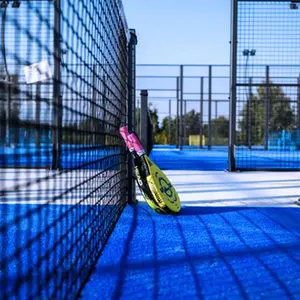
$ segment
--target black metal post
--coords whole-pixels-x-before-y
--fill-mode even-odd
[[[270,110],[270,98],[269,73],[269,66],[266,66],[266,78],[265,97],[265,110],[264,135],[264,150],[268,150],[269,131]]]
[[[252,143],[251,139],[251,135],[252,129],[251,131],[252,125],[252,99],[251,101],[252,95],[252,77],[249,77],[249,91],[247,105],[248,103],[247,115],[248,119],[247,126],[247,139],[248,149],[251,149],[251,143]]]
[[[92,142],[95,146],[97,139],[97,134],[96,114],[97,88],[97,66],[95,63],[93,67],[92,78],[92,96],[91,111],[92,119],[91,117],[92,138]]]
[[[201,77],[200,86],[200,148],[203,148],[203,104],[204,86],[204,79],[205,78]]]
[[[211,150],[212,138],[212,125],[211,121],[212,111],[212,67],[210,64],[209,69],[209,73],[208,90],[208,149]]]
[[[168,143],[170,146],[171,142],[171,100],[169,100],[169,109],[168,124]]]
[[[299,150],[300,148],[300,75],[297,79],[297,119],[296,130],[297,128],[296,135],[296,149]]]
[[[137,37],[134,29],[130,29],[130,39],[128,49],[128,91],[127,114],[127,125],[129,133],[135,129],[135,99],[136,77],[136,53]],[[136,203],[136,191],[135,182],[132,176],[133,174],[133,162],[132,158],[130,154],[128,154],[127,176],[128,180],[128,192],[127,199],[128,203]]]
[[[40,147],[41,139],[41,131],[39,127],[41,123],[40,119],[41,109],[41,87],[40,83],[37,83],[36,88],[36,100],[35,115],[35,119],[37,126],[35,133],[36,139],[36,147],[38,148]]]
[[[184,96],[183,89],[184,89],[183,82],[183,78],[184,74],[183,65],[180,65],[180,119],[179,132],[180,142],[179,149],[182,150],[183,148],[183,119],[182,121],[183,115],[183,94]]]
[[[140,120],[140,130],[141,134],[140,135],[141,143],[144,148],[144,149],[148,149],[148,142],[149,144],[148,137],[148,91],[146,90],[141,90],[140,97],[141,95],[141,101]]]
[[[187,145],[187,102],[188,101],[184,100],[184,126],[183,133],[184,131],[183,144],[186,145]]]
[[[11,145],[11,101],[12,94],[11,92],[12,88],[11,83],[11,77],[9,76],[7,76],[7,81],[9,82],[5,84],[6,106],[6,146],[10,147]]]
[[[180,99],[179,92],[180,86],[179,88],[180,82],[180,77],[177,77],[176,80],[176,101],[177,105],[176,114],[176,148],[179,148],[180,140],[180,132],[179,125],[180,127],[179,117]]]
[[[230,116],[229,129],[229,138],[228,159],[229,165],[228,170],[232,172],[236,170],[235,152],[236,118],[236,101],[237,69],[237,28],[238,6],[238,0],[231,0],[231,37],[230,44],[231,42],[230,73],[230,83],[229,112]]]
[[[61,0],[56,0],[54,3],[54,45],[54,61],[53,100],[53,109],[52,140],[53,146],[52,169],[59,169],[61,166],[61,153],[62,131],[62,106],[61,83]]]

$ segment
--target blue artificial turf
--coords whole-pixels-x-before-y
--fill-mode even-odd
[[[223,146],[214,146],[211,150],[205,149],[200,149],[196,147],[185,147],[182,152],[172,146],[168,147],[161,147],[155,146],[150,155],[150,158],[163,170],[193,170],[222,171],[228,169],[228,148]],[[265,151],[259,147],[249,150],[242,146],[240,147],[236,147],[236,169],[268,169],[272,170],[285,169],[300,169],[300,151],[281,151],[273,150]]]
[[[207,170],[211,171],[218,170],[218,171],[227,169],[228,167],[227,159],[228,155],[226,151],[219,151],[199,150],[201,149],[193,150],[187,150],[181,151],[171,148],[167,150],[161,151],[161,148],[154,148],[150,154],[150,158],[163,170]]]
[[[229,207],[184,207],[178,216],[156,214],[145,203],[126,207],[91,277],[82,294],[82,299],[243,299],[300,299],[300,210],[296,208],[251,208]]]
[[[217,171],[228,169],[228,147],[224,146],[213,146],[210,151],[207,148],[201,149],[195,146],[185,146],[183,151],[179,151],[175,146],[165,145],[155,145],[150,156],[159,167],[164,170],[202,170]],[[92,146],[75,144],[73,145],[63,144],[61,156],[61,168],[66,169],[70,168],[91,169],[101,169],[109,167],[117,169],[120,162],[119,157],[121,153],[120,148],[110,149],[105,149],[102,145]],[[236,148],[236,168],[241,169],[300,169],[300,151],[286,151],[274,150],[264,151],[262,147],[252,147],[252,151],[241,145]],[[5,147],[0,147],[0,166],[7,167],[32,167],[44,168],[52,166],[52,145],[44,145],[37,149],[34,143],[26,146],[22,145],[15,148]]]
[[[63,144],[61,148],[61,159],[60,163],[62,169],[106,169],[104,168],[118,169],[120,164],[120,155],[122,155],[120,148],[111,149],[106,149],[101,145],[96,146],[80,145],[75,144],[73,145]],[[15,148],[9,147],[0,147],[0,167],[10,167],[21,168],[25,167],[36,168],[49,168],[52,164],[52,145],[44,145],[37,149],[35,145],[27,145],[25,146],[19,146]]]
[[[104,238],[103,234],[108,231],[108,224],[114,223],[117,217],[116,210],[120,209],[120,205],[68,205],[8,204],[1,203],[0,208],[1,231],[0,238],[1,267],[0,272],[0,299],[32,299],[33,295],[39,295],[39,299],[67,299],[75,295],[86,279],[101,249]],[[103,225],[103,217],[107,223]]]

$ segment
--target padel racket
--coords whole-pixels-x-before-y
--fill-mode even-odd
[[[143,168],[145,171],[146,180],[152,195],[157,205],[165,211],[176,213],[180,212],[181,206],[180,199],[173,185],[172,185],[167,177],[159,167],[155,165],[153,161],[149,158],[141,144],[139,138],[135,133],[128,134],[128,139],[132,144],[136,153],[140,157]]]
[[[159,213],[167,213],[167,211],[165,211],[158,205],[154,199],[147,183],[145,174],[145,170],[143,170],[141,160],[140,158],[135,151],[133,144],[129,141],[128,137],[129,133],[127,128],[128,127],[124,126],[120,128],[120,133],[127,147],[133,158],[134,162],[134,171],[138,185],[143,196],[147,204],[155,211]]]

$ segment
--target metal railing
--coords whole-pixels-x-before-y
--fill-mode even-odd
[[[299,80],[299,65],[267,65],[239,64],[244,71],[240,71],[237,77],[238,87],[236,91],[236,114],[232,114],[229,98],[230,94],[230,65],[137,65],[137,106],[140,106],[139,92],[144,89],[148,89],[148,99],[150,108],[157,111],[161,127],[165,130],[165,137],[159,142],[176,145],[180,150],[190,144],[189,136],[199,136],[197,142],[198,148],[215,149],[221,146],[229,147],[229,157],[232,162],[232,154],[240,153],[240,159],[247,168],[276,169],[276,164],[257,166],[254,159],[250,160],[244,149],[252,150],[255,157],[255,149],[272,150],[272,159],[277,159],[277,165],[279,169],[293,169],[298,168],[298,156],[294,152],[286,153],[285,159],[279,157],[282,150],[289,151],[287,147],[274,149],[274,136],[288,136],[277,133],[287,131],[291,132],[300,127]],[[282,145],[291,145],[289,149],[296,152],[300,142],[295,138],[299,135],[292,134],[291,142],[282,141]],[[234,142],[231,147],[230,140],[232,136],[230,124],[230,118],[234,117]],[[287,118],[281,116],[283,111],[287,114]],[[256,70],[255,74],[250,70]]]

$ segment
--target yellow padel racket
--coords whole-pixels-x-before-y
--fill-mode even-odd
[[[167,177],[159,167],[149,158],[141,144],[137,135],[133,132],[128,135],[128,139],[132,144],[136,153],[140,157],[145,173],[147,183],[155,201],[159,207],[166,211],[169,211],[174,213],[178,213],[181,209],[181,205],[179,196],[174,187],[171,183]]]
[[[120,133],[127,147],[133,158],[134,162],[134,171],[136,179],[137,182],[141,192],[147,204],[155,211],[159,213],[167,213],[168,211],[163,210],[156,202],[153,197],[147,183],[145,175],[143,176],[144,172],[146,171],[142,169],[142,165],[140,157],[137,154],[132,143],[129,141],[128,136],[129,135],[128,130],[126,126],[124,126],[120,128]]]

